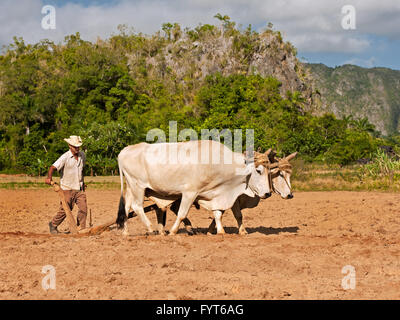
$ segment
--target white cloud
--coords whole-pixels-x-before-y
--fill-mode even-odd
[[[367,68],[371,68],[376,67],[376,58],[374,57],[372,57],[368,59],[354,58],[353,58],[344,62],[343,64],[349,64],[356,65]]]
[[[131,1],[122,0],[111,6],[92,5],[84,6],[74,3],[68,3],[57,9],[57,30],[42,30],[40,23],[42,18],[41,9],[43,2],[39,0],[2,0],[0,4],[0,20],[2,24],[0,31],[0,44],[11,43],[13,35],[22,36],[28,42],[36,42],[46,37],[57,42],[61,41],[65,36],[79,31],[84,39],[95,40],[98,36],[105,38],[116,32],[118,24],[127,24],[137,31],[150,34],[160,29],[162,22],[177,22],[184,26],[194,27],[200,23],[218,23],[213,17],[216,13],[227,14],[236,22],[245,26],[249,24],[261,30],[268,22],[272,22],[277,30],[281,30],[286,40],[291,41],[301,52],[329,52],[358,53],[366,50],[371,46],[368,34],[383,36],[400,40],[400,0],[382,0],[378,2],[371,0],[340,0],[336,1],[326,0],[284,0],[280,1],[266,0],[146,0]],[[344,30],[341,26],[341,7],[351,3],[356,9],[357,30]]]

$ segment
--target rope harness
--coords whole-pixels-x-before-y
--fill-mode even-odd
[[[281,174],[281,172],[285,172],[289,174],[293,173],[292,172],[292,167],[290,163],[287,160],[283,159],[279,159],[276,163],[279,165],[277,166],[278,170],[272,174],[272,170],[276,167],[268,169],[268,174],[270,185],[272,189],[275,193],[280,195],[280,193],[276,190],[272,181],[272,179],[280,175],[283,179],[285,182],[291,193],[291,187],[288,182],[284,175],[282,175]]]
[[[271,162],[268,157],[269,156],[265,157],[265,155],[261,154],[256,154],[256,158],[257,158],[256,164],[261,164],[267,169],[268,181],[269,184],[273,192],[280,195],[279,191],[275,189],[273,182],[273,178],[277,178],[280,174],[282,177],[290,191],[290,193],[292,193],[292,189],[289,184],[285,176],[281,175],[281,171],[290,174],[292,173],[292,165],[285,159],[279,159],[278,158],[276,162]],[[277,168],[279,169],[275,172],[272,172],[272,171]]]
[[[273,184],[273,179],[279,175],[283,172],[290,174],[292,173],[292,165],[285,159],[281,159],[277,158],[276,162],[271,162],[268,156],[271,151],[272,150],[268,150],[265,154],[257,152],[255,152],[255,166],[262,165],[267,169],[268,182],[273,192],[280,195],[280,194],[275,188]],[[283,178],[291,193],[291,188],[286,178],[282,174],[282,178]],[[272,173],[272,169],[278,168],[277,172]]]

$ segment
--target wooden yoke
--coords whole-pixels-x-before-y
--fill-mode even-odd
[[[70,209],[65,200],[64,194],[61,188],[56,182],[52,181],[51,184],[53,187],[54,191],[58,193],[63,206],[64,210],[66,213],[67,220],[69,225],[70,232],[73,234],[77,234],[78,232],[76,223],[72,213]]]

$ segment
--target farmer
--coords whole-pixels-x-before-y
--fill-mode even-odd
[[[78,230],[84,229],[86,227],[87,205],[83,175],[83,170],[86,159],[84,152],[79,150],[83,140],[78,136],[70,136],[69,138],[63,139],[69,144],[69,150],[60,157],[49,169],[45,183],[51,185],[53,172],[56,170],[60,172],[60,186],[64,195],[66,203],[72,211],[75,202],[77,204],[79,211],[78,210],[77,220]],[[66,217],[66,215],[61,200],[58,212],[49,223],[50,233],[55,234],[60,232],[56,229],[63,221]]]

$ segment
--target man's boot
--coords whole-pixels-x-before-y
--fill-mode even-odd
[[[57,228],[57,227],[54,226],[50,220],[49,225],[50,233],[53,234],[58,234],[59,232]]]

